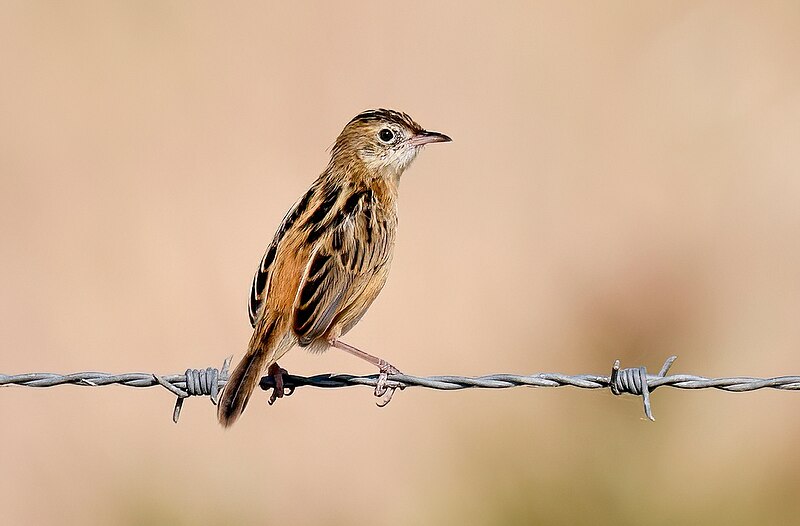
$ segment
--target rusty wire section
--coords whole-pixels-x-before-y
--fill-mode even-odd
[[[686,374],[666,375],[677,357],[671,356],[666,360],[658,374],[652,375],[643,367],[621,369],[619,359],[614,363],[610,375],[540,373],[531,375],[497,374],[476,377],[454,376],[437,376],[421,377],[402,374],[389,375],[387,386],[393,389],[416,387],[450,391],[473,388],[502,389],[517,387],[572,387],[584,389],[610,389],[614,395],[631,394],[642,397],[645,414],[649,420],[654,420],[649,395],[657,388],[662,386],[683,389],[716,389],[731,392],[741,392],[761,389],[800,390],[800,376],[783,376],[767,378],[747,377],[733,377],[713,378]],[[95,387],[115,384],[131,387],[146,387],[161,386],[178,397],[173,412],[173,421],[177,422],[185,399],[191,396],[209,396],[214,405],[228,377],[229,357],[221,368],[187,369],[183,374],[161,375],[150,373],[134,373],[114,374],[95,372],[83,372],[64,375],[49,373],[33,373],[13,375],[0,374],[0,386],[50,387],[63,384]],[[285,394],[291,394],[298,387],[336,388],[358,386],[377,387],[379,375],[322,374],[308,377],[289,375],[283,377]],[[259,384],[263,390],[274,389],[274,378],[265,375]]]

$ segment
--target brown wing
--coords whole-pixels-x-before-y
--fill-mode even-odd
[[[293,327],[301,346],[308,345],[325,334],[338,314],[345,308],[353,303],[364,290],[380,266],[386,262],[389,245],[386,228],[377,228],[373,212],[374,195],[368,190],[352,195],[344,204],[341,209],[323,231],[316,233],[318,238],[300,284],[294,304]]]
[[[286,215],[268,247],[254,276],[251,287],[248,304],[248,312],[251,325],[255,327],[259,311],[267,294],[270,275],[280,242],[288,231],[307,209],[315,188],[313,186],[306,194],[298,200]]]

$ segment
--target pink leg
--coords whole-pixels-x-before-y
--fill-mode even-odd
[[[334,339],[329,342],[331,346],[340,349],[364,360],[370,363],[378,368],[380,372],[375,390],[375,396],[382,398],[377,404],[380,408],[386,405],[390,402],[395,390],[401,385],[388,385],[388,374],[402,374],[402,372],[387,361],[367,353],[338,339]]]

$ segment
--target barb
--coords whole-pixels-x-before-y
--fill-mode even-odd
[[[609,389],[614,395],[631,394],[642,397],[645,415],[653,421],[650,396],[655,389],[662,386],[690,390],[710,388],[730,392],[743,392],[761,389],[800,390],[800,376],[781,376],[768,378],[746,377],[732,377],[712,378],[687,374],[666,375],[677,357],[673,356],[666,360],[659,373],[655,375],[648,374],[644,367],[621,369],[617,359],[609,375],[542,373],[530,375],[497,374],[475,377],[453,376],[436,376],[422,377],[400,374],[389,375],[388,380],[396,388],[419,387],[448,391],[475,388],[502,389],[516,387],[572,387],[584,389]],[[189,369],[183,374],[161,376],[150,373],[130,373],[113,375],[108,373],[86,372],[63,375],[48,373],[35,373],[15,375],[0,375],[0,387],[12,385],[31,387],[48,387],[67,384],[93,387],[116,384],[131,387],[145,387],[162,386],[178,397],[173,412],[173,420],[177,422],[183,402],[188,396],[209,396],[214,404],[228,376],[227,370],[230,362],[229,357],[220,369],[210,368],[201,370]],[[284,388],[293,391],[298,387],[336,388],[358,386],[376,387],[379,375],[324,374],[307,377],[283,375]],[[274,380],[271,375],[261,378],[260,387],[265,390],[274,389]]]
[[[215,406],[228,374],[228,368],[232,357],[228,357],[220,369],[209,368],[201,370],[188,369],[182,374],[160,376],[152,373],[135,373],[113,374],[98,372],[83,372],[64,375],[49,373],[33,373],[14,375],[0,374],[0,387],[12,385],[43,388],[59,385],[73,385],[95,387],[114,385],[143,388],[157,386],[162,386],[177,397],[173,412],[173,422],[178,423],[184,400],[191,396],[209,396]]]

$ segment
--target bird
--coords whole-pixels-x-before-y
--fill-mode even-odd
[[[396,240],[398,190],[401,177],[425,145],[452,141],[443,133],[425,130],[406,113],[387,109],[372,109],[361,112],[348,122],[335,140],[327,167],[288,211],[264,254],[253,278],[248,303],[248,312],[253,331],[245,355],[229,375],[218,403],[217,416],[223,427],[230,427],[241,415],[264,370],[274,377],[275,385],[269,404],[284,395],[283,375],[287,372],[278,366],[277,361],[295,345],[318,354],[331,347],[340,349],[367,361],[379,369],[376,396],[386,393],[387,375],[401,373],[396,367],[341,340],[361,319],[383,288],[388,276]]]

